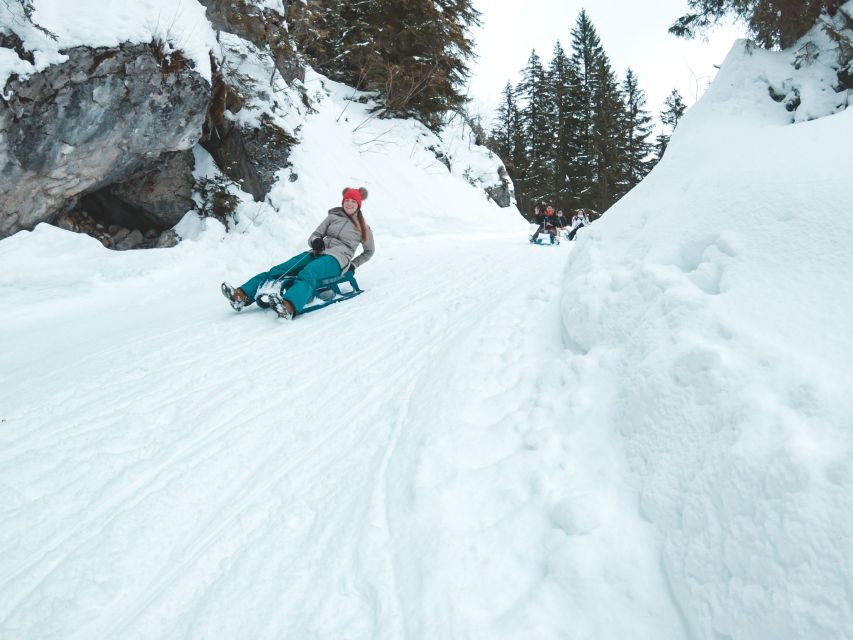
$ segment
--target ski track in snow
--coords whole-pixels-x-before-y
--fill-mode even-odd
[[[533,248],[518,238],[402,241],[385,248],[357,275],[367,294],[287,324],[253,307],[234,315],[219,294],[217,276],[192,266],[132,283],[107,283],[89,295],[29,308],[27,322],[11,323],[4,339],[21,378],[5,380],[0,477],[3,526],[0,530],[0,636],[22,638],[447,638],[518,637],[535,628],[536,637],[574,637],[560,611],[568,603],[582,606],[584,591],[565,576],[582,570],[575,560],[566,570],[571,534],[587,533],[575,512],[565,516],[567,495],[605,490],[572,483],[571,429],[546,429],[565,412],[566,379],[551,379],[567,355],[561,345],[558,297],[562,266],[571,247]],[[51,369],[51,353],[63,363],[76,353],[74,371]],[[192,284],[155,306],[176,279]],[[97,334],[86,328],[86,316],[116,330]],[[16,333],[43,338],[15,349]]]

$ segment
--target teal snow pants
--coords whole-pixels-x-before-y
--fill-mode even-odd
[[[256,275],[240,287],[247,296],[249,304],[254,302],[258,290],[265,282],[288,276],[296,276],[296,279],[286,291],[282,288],[282,297],[290,302],[298,314],[312,298],[320,280],[327,278],[340,276],[341,268],[338,262],[333,256],[325,255],[316,256],[310,252],[306,251],[267,271]]]

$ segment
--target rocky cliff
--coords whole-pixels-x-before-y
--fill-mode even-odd
[[[119,4],[106,15],[95,0],[23,0],[4,4],[7,14],[0,14],[0,214],[0,238],[45,222],[97,237],[107,248],[122,249],[169,246],[179,240],[173,228],[189,211],[218,218],[228,225],[241,202],[265,202],[277,180],[297,180],[288,160],[303,121],[313,110],[305,84],[305,66],[290,34],[299,29],[306,12],[293,11],[285,18],[285,4],[276,0],[193,0],[177,9],[169,0]],[[512,183],[490,164],[486,167],[460,167],[467,181],[502,206],[512,205]],[[434,152],[450,170],[450,148]],[[211,161],[196,167],[199,156]]]
[[[107,246],[119,249],[172,244],[176,236],[169,230],[189,211],[210,209],[199,197],[212,196],[209,189],[201,189],[194,171],[193,147],[201,143],[217,161],[224,183],[231,182],[260,202],[265,197],[297,140],[283,123],[283,104],[258,108],[259,98],[268,98],[288,82],[297,82],[301,72],[299,60],[288,38],[283,16],[270,9],[259,8],[250,0],[233,2],[202,1],[218,42],[209,52],[212,73],[207,78],[175,42],[154,38],[147,42],[123,42],[113,47],[79,46],[56,50],[63,61],[40,68],[33,64],[41,52],[28,50],[27,29],[51,30],[23,15],[0,27],[0,55],[15,58],[25,72],[8,74],[0,103],[0,238],[45,221],[98,237]],[[264,71],[259,74],[240,69],[248,63]]]

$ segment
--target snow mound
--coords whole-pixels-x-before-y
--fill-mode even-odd
[[[845,142],[853,138],[853,108],[827,116],[840,108],[839,102],[816,97],[816,87],[826,87],[827,67],[819,61],[794,70],[792,52],[751,51],[737,43],[705,96],[683,118],[662,161],[651,174],[581,237],[567,264],[562,303],[564,342],[573,353],[572,366],[598,367],[613,391],[605,424],[591,422],[588,428],[603,429],[620,436],[626,458],[638,481],[637,509],[660,533],[664,566],[671,593],[693,638],[843,638],[853,629],[853,595],[848,577],[853,574],[853,471],[849,461],[853,448],[853,347],[848,335],[853,304],[853,220],[849,212],[849,151]],[[802,104],[795,117],[769,95],[768,85],[799,87]],[[579,379],[578,393],[602,394]]]

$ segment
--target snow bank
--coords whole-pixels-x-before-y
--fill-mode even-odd
[[[614,392],[606,425],[589,422],[588,427],[617,433],[638,483],[638,511],[660,531],[664,565],[671,593],[692,636],[707,638],[843,638],[853,629],[853,595],[849,579],[853,572],[853,468],[849,463],[853,447],[853,345],[848,337],[853,305],[853,218],[850,214],[849,140],[853,139],[853,108],[806,123],[799,120],[834,112],[847,96],[827,89],[825,64],[794,70],[791,53],[748,51],[741,42],[732,49],[711,88],[680,123],[663,160],[644,181],[582,235],[567,264],[562,306],[565,343],[574,354],[573,366],[599,367]],[[793,115],[769,96],[768,85],[786,83],[803,89],[803,118]],[[578,379],[578,393],[602,394]]]

